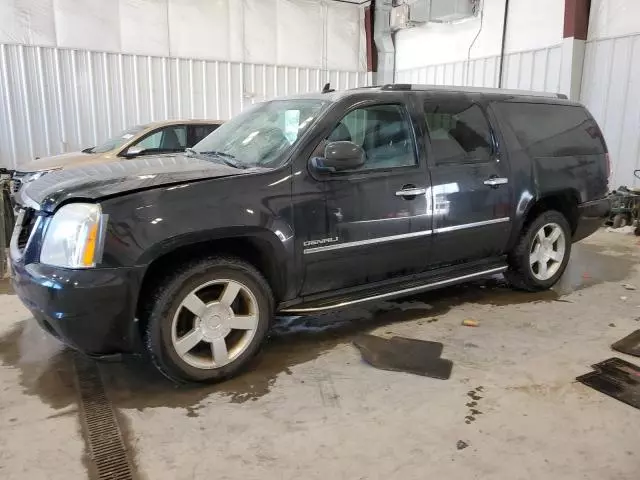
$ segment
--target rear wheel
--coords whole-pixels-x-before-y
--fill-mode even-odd
[[[548,211],[543,213],[532,222],[523,232],[515,248],[509,255],[509,268],[505,274],[506,278],[514,287],[530,291],[544,290],[552,287],[563,274],[569,260],[571,248],[571,230],[565,217],[557,211]]]
[[[273,301],[271,291],[266,281],[254,267],[243,261],[234,258],[212,257],[188,265],[168,279],[157,291],[147,326],[146,339],[147,349],[155,365],[164,375],[177,382],[215,382],[234,376],[257,354],[269,328],[273,311]]]

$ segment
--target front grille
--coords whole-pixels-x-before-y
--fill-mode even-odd
[[[17,248],[22,251],[26,246],[33,231],[37,218],[35,210],[31,208],[25,208],[18,217],[15,227],[16,231],[13,235],[17,235]]]

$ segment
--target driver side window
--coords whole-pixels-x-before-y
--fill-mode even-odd
[[[144,148],[149,154],[158,153],[167,153],[183,151],[186,147],[186,127],[183,125],[174,125],[163,128],[151,134],[133,146]]]
[[[409,117],[403,106],[388,104],[386,105],[378,105],[357,109],[350,112],[339,122],[327,139],[328,142],[337,141],[350,141],[363,148],[366,155],[365,164],[357,171],[412,166],[416,165],[417,161]]]

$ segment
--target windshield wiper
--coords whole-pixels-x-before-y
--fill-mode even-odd
[[[228,158],[235,159],[235,156],[226,152],[218,151],[204,151],[200,152],[197,152],[204,155],[211,155]]]
[[[237,161],[234,155],[225,152],[217,151],[203,151],[201,152],[196,152],[196,153],[207,156],[214,156],[219,158],[227,165],[236,168],[240,169],[244,169],[249,168],[242,163]]]

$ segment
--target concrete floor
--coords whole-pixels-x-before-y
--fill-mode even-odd
[[[121,420],[126,444],[134,461],[138,479],[371,479],[382,478],[425,479],[638,479],[640,475],[640,411],[574,382],[592,364],[613,356],[608,345],[640,327],[640,250],[635,236],[602,231],[574,248],[571,264],[560,285],[553,291],[535,295],[513,292],[492,280],[329,315],[281,320],[263,355],[256,361],[251,373],[216,387],[176,388],[139,360],[100,365],[108,394]],[[80,431],[73,361],[57,342],[40,331],[5,282],[0,287],[0,479],[82,479],[88,476],[85,444]],[[443,341],[444,357],[455,361],[451,379],[443,381],[402,373],[377,370],[362,362],[350,339],[361,332]],[[477,329],[460,325],[466,317],[480,321]],[[636,284],[639,291],[625,290],[622,283]],[[469,445],[458,450],[458,441]],[[640,359],[626,358],[640,365]]]

